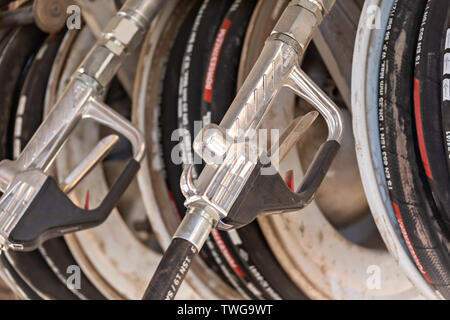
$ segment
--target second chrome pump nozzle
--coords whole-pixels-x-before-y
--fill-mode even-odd
[[[243,85],[220,125],[210,125],[204,128],[194,140],[194,151],[207,163],[196,181],[192,177],[193,167],[188,165],[181,176],[181,189],[186,198],[187,214],[175,234],[171,243],[148,288],[144,299],[173,299],[192,261],[193,254],[200,251],[211,231],[215,228],[226,230],[245,226],[261,215],[270,215],[300,209],[309,204],[324,178],[340,146],[343,132],[343,118],[339,109],[333,102],[300,68],[300,62],[315,32],[334,4],[336,0],[295,0],[287,7],[273,31],[255,65]],[[315,120],[319,113],[328,123],[329,135],[327,141],[321,146],[300,187],[296,192],[289,189],[278,172],[270,169],[277,168],[276,162],[287,153]],[[275,107],[274,100],[283,88],[288,88],[311,105],[316,110],[302,118],[295,119],[278,141],[279,147],[265,151],[259,149],[256,144],[257,132],[270,109]]]
[[[186,222],[181,225],[174,237],[190,241],[194,238],[205,239],[205,237],[187,236],[193,229],[190,215],[197,212],[211,223],[203,232],[198,228],[194,228],[196,232],[208,233],[213,228],[218,227],[225,230],[243,226],[251,222],[259,215],[277,213],[301,208],[308,204],[320,185],[340,146],[343,129],[343,119],[340,111],[333,101],[300,69],[300,61],[314,34],[325,16],[332,8],[334,1],[319,1],[297,0],[291,2],[281,17],[268,40],[259,58],[220,125],[211,125],[203,129],[194,141],[194,151],[202,157],[206,165],[198,179],[194,183],[191,173],[191,165],[185,169],[181,181],[181,188],[186,198],[185,206],[189,209]],[[287,188],[279,174],[261,174],[261,170],[267,167],[276,167],[281,154],[287,153],[320,113],[328,124],[329,134],[327,141],[321,146],[299,190],[293,192]],[[287,87],[318,111],[294,120],[278,141],[279,149],[270,151],[259,150],[255,144],[259,128],[269,110],[275,107],[274,100],[282,89]],[[269,164],[260,162],[260,158],[269,158]],[[199,250],[204,243],[194,243]]]

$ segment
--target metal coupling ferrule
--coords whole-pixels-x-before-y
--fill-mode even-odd
[[[186,215],[177,230],[173,237],[174,238],[179,238],[188,241],[193,245],[200,251],[208,237],[210,233],[217,225],[219,221],[220,217],[216,211],[210,207],[205,205],[206,206],[198,206],[190,207]]]
[[[300,55],[302,55],[312,39],[312,37],[322,22],[324,17],[332,7],[334,4],[335,0],[293,0],[286,9],[272,32],[270,38],[267,40],[278,40],[283,42],[292,47]]]

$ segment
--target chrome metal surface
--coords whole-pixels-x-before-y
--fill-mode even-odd
[[[279,148],[278,150],[270,150],[270,155],[277,154],[278,158],[274,163],[278,163],[282,161],[287,155],[295,145],[311,126],[315,121],[319,115],[317,111],[313,111],[303,116],[299,117],[294,120],[291,124],[285,131],[281,137],[278,144],[275,146]]]
[[[136,161],[141,162],[145,155],[145,143],[143,142],[143,138],[141,134],[130,122],[114,111],[105,104],[97,99],[91,98],[86,107],[86,110],[84,114],[84,119],[91,119],[105,126],[113,129],[125,136],[131,144],[133,153],[133,157]]]
[[[327,122],[329,131],[328,140],[342,142],[344,120],[343,119],[342,113],[332,100],[311,80],[305,72],[298,67],[295,67],[290,74],[286,85],[290,88],[299,96],[306,100],[318,110]]]
[[[12,184],[7,190],[0,200],[0,248],[8,247],[14,250],[22,250],[22,246],[9,242],[8,237],[38,193],[40,189],[48,177],[39,170],[29,170],[18,174]]]
[[[102,31],[117,12],[114,0],[93,1],[87,0],[76,0],[76,3],[83,8],[82,12],[83,18],[89,28],[98,40],[102,38]],[[139,49],[137,49],[129,54],[123,63],[117,74],[119,80],[129,96],[129,97],[133,97],[133,88],[136,75],[137,62],[139,58]]]
[[[219,220],[219,215],[213,210],[207,207],[194,207],[189,210],[175,234],[172,238],[180,238],[188,241],[196,247],[198,251],[200,251],[207,239],[212,229],[216,227]]]
[[[63,184],[62,182],[61,188],[66,194],[70,193],[89,172],[106,156],[119,141],[119,137],[116,135],[110,135],[100,141],[97,145],[81,163],[72,171],[70,175],[65,178]]]

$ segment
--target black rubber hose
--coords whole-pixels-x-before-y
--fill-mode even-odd
[[[144,295],[143,300],[173,300],[177,293],[186,276],[194,258],[198,253],[197,248],[188,241],[178,238],[174,238],[163,257]]]

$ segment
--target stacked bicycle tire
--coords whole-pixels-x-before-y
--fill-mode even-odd
[[[444,298],[450,298],[450,235],[449,231],[450,203],[449,144],[448,137],[449,129],[448,90],[445,86],[448,76],[448,60],[450,4],[447,0],[411,1],[398,0],[394,2],[385,37],[381,61],[379,88],[379,125],[381,146],[386,178],[390,196],[397,221],[407,247],[412,258],[425,280]]]

